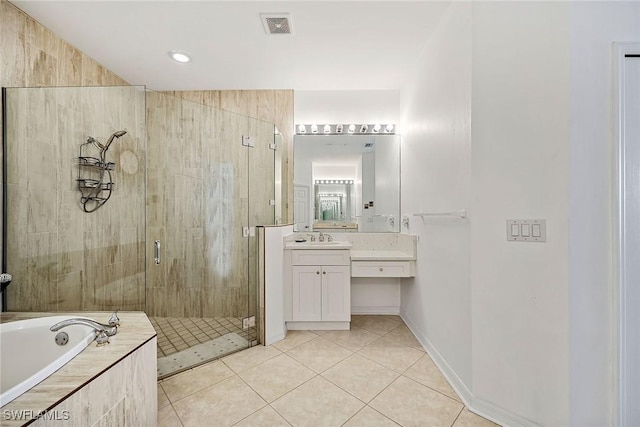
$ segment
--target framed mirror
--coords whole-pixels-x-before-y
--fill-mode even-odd
[[[336,135],[321,135],[296,135],[294,139],[294,222],[298,231],[355,232],[400,232],[400,135],[352,135],[348,134]]]

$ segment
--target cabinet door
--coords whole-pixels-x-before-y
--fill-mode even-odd
[[[318,321],[322,320],[321,313],[321,307],[322,301],[321,297],[322,289],[322,280],[321,267],[317,266],[293,266],[292,294],[293,298],[292,305],[292,321]]]
[[[350,321],[350,266],[322,266],[322,321]]]

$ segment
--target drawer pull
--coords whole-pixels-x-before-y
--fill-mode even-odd
[[[323,274],[326,274],[326,271],[323,271]]]
[[[380,271],[382,272],[384,270],[383,267],[380,267],[379,270]]]
[[[315,273],[319,275],[321,273],[319,271],[315,271],[317,272]]]

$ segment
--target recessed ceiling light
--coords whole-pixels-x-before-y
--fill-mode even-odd
[[[174,60],[181,63],[187,63],[191,61],[191,57],[187,53],[179,51],[173,50],[169,52],[169,56]]]

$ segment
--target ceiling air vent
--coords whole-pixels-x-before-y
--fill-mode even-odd
[[[266,34],[293,34],[292,28],[290,14],[288,13],[276,13],[272,14],[260,14]]]

